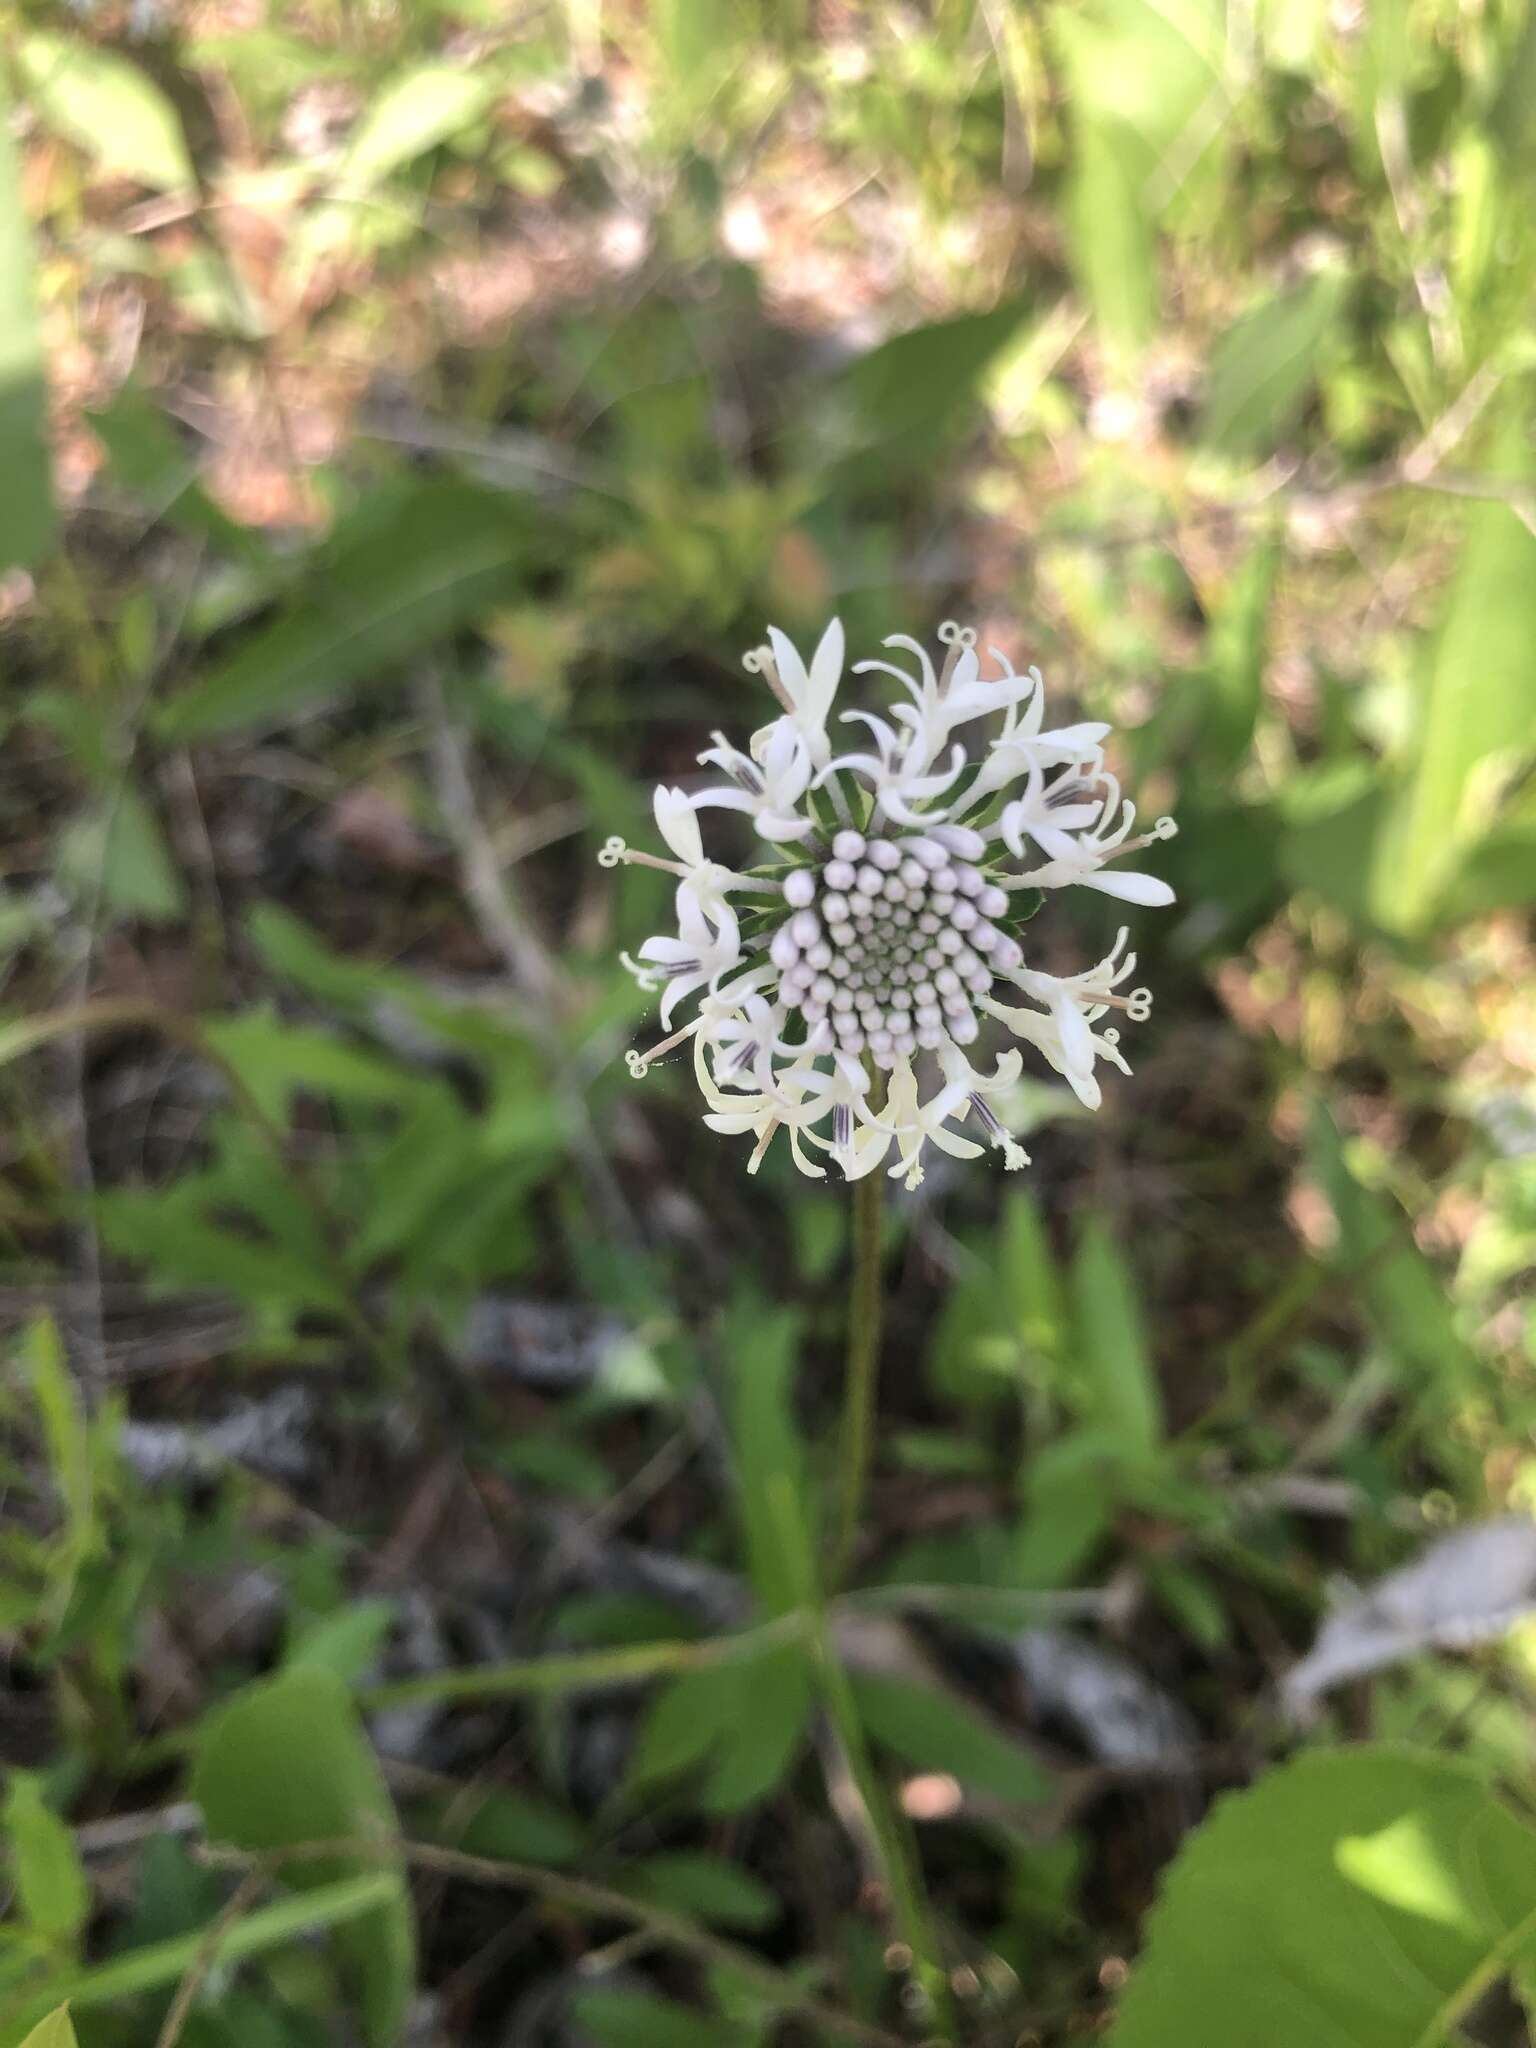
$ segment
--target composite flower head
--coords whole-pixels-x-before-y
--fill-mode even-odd
[[[676,931],[648,939],[625,965],[659,998],[664,1041],[628,1057],[632,1073],[689,1042],[709,1126],[754,1139],[752,1170],[780,1131],[803,1172],[822,1177],[828,1156],[850,1180],[882,1166],[916,1186],[927,1146],[969,1158],[990,1142],[1013,1168],[1027,1161],[993,1105],[1020,1074],[1019,1042],[1034,1048],[1090,1108],[1099,1103],[1098,1062],[1126,1068],[1112,1011],[1139,1022],[1150,1012],[1149,991],[1123,987],[1135,969],[1123,929],[1108,957],[1075,976],[1054,976],[1031,964],[1022,924],[1045,892],[1076,884],[1142,907],[1172,903],[1171,888],[1125,861],[1175,829],[1166,817],[1144,834],[1102,757],[1109,726],[1091,721],[1050,728],[1040,671],[1019,674],[995,647],[983,665],[972,630],[941,626],[942,664],[904,634],[883,642],[894,657],[856,662],[851,673],[881,678],[882,701],[835,711],[843,681],[845,634],[834,619],[807,663],[778,628],[746,660],[781,706],[742,750],[718,732],[698,760],[719,778],[695,788],[658,787],[654,818],[671,857],[638,852],[611,838],[599,856],[606,866],[635,861],[675,875]],[[756,859],[727,867],[707,856],[702,826],[712,809],[742,813],[761,842]]]

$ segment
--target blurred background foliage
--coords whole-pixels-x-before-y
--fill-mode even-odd
[[[917,1836],[966,2040],[1054,2044],[1108,2028],[1159,1872],[1209,1799],[1293,1748],[1371,1733],[1455,1750],[1432,1786],[1385,1763],[1339,1799],[1314,1754],[1294,1798],[1228,1811],[1167,1894],[1170,1929],[1220,1845],[1285,1871],[1315,1940],[1346,1924],[1298,1816],[1461,1814],[1469,1773],[1529,1786],[1533,1560],[1454,1569],[1397,1609],[1398,1648],[1314,1688],[1298,1678],[1331,1601],[1490,1516],[1517,1540],[1536,1500],[1536,974],[1536,463],[1536,11],[1513,0],[947,0],[889,8],[804,0],[334,0],[22,4],[8,22],[0,164],[0,612],[6,627],[0,912],[3,1812],[12,1911],[0,1933],[0,2041],[70,1996],[82,2047],[790,2042],[931,2035],[902,1992],[841,1749],[818,1723],[801,1610],[838,1371],[845,1203],[703,1131],[685,1063],[632,1083],[619,1055],[652,1021],[616,956],[656,926],[666,882],[592,862],[610,832],[645,840],[652,783],[686,779],[708,731],[761,721],[740,657],[770,619],[802,639],[839,611],[857,648],[958,615],[1116,733],[1127,788],[1183,828],[1162,856],[1180,908],[1133,933],[1159,1005],[1097,1119],[1039,1079],[1012,1106],[1035,1160],[1026,1180],[940,1172],[891,1206],[884,1422],[859,1578],[821,1640]],[[1123,2040],[1189,2043],[1216,2007],[1160,2005],[1152,1976]],[[1416,1955],[1448,2028],[1496,1973]],[[1098,957],[1107,916],[1033,925],[1053,968]],[[1460,2040],[1525,2041],[1515,2010],[1483,2007]],[[201,1854],[201,1827],[266,1862],[246,1876]],[[1476,1925],[1514,1958],[1492,1883]]]

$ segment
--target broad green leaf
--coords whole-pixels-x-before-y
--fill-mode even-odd
[[[745,2048],[757,2038],[755,2030],[748,2032],[657,1995],[638,1991],[596,1988],[577,1991],[570,2003],[583,2034],[602,2048]]]
[[[471,125],[489,108],[501,88],[499,79],[487,69],[472,70],[442,62],[427,62],[394,76],[362,115],[348,142],[337,182],[346,194],[362,194],[409,162]]]
[[[353,1682],[361,1678],[375,1662],[393,1624],[397,1606],[392,1600],[373,1598],[352,1601],[308,1626],[295,1638],[283,1662],[287,1671],[311,1668],[324,1669],[343,1681]]]
[[[946,1773],[978,1791],[1012,1804],[1036,1803],[1049,1793],[1052,1783],[1029,1752],[967,1702],[942,1687],[888,1674],[853,1672],[849,1674],[861,1722],[870,1735],[918,1771]]]
[[[793,1414],[794,1371],[799,1355],[800,1321],[793,1313],[743,1305],[731,1317],[725,1333],[725,1354],[729,1360],[732,1447],[738,1472],[738,1500],[752,1585],[766,1613],[782,1613],[807,1603],[814,1575],[814,1534],[804,1454]]]
[[[1093,0],[1089,6],[1053,9],[1049,23],[1068,83],[1071,111],[1071,160],[1065,213],[1072,261],[1103,339],[1124,359],[1150,339],[1157,312],[1155,227],[1183,177],[1188,175],[1215,130],[1200,131],[1196,117],[1221,90],[1221,12],[1206,0]]]
[[[1493,1982],[1536,1955],[1536,1834],[1498,1801],[1473,1769],[1442,1756],[1380,1747],[1309,1754],[1271,1771],[1250,1791],[1226,1796],[1184,1846],[1168,1874],[1111,2038],[1112,2048],[1188,2048],[1198,2042],[1241,2041],[1243,2048],[1437,2048]]]
[[[34,561],[48,548],[55,526],[46,435],[46,400],[41,337],[35,301],[31,239],[22,198],[18,156],[12,136],[5,76],[0,72],[0,473],[5,480],[0,496],[0,570]]]
[[[1259,457],[1271,452],[1278,438],[1294,421],[1315,376],[1321,352],[1340,311],[1347,289],[1343,277],[1325,272],[1280,293],[1235,322],[1218,337],[1212,351],[1200,432],[1204,441],[1233,456]]]
[[[1071,1284],[1077,1365],[1082,1378],[1077,1392],[1085,1413],[1108,1432],[1128,1463],[1145,1463],[1154,1456],[1163,1434],[1161,1398],[1141,1321],[1132,1275],[1105,1222],[1094,1218],[1084,1229],[1072,1267]]]
[[[19,2048],[77,2048],[77,2038],[66,2006],[61,2006],[32,2029],[21,2043]]]
[[[294,1092],[330,1095],[343,1099],[394,1105],[408,1089],[410,1078],[386,1058],[321,1028],[285,1023],[266,1009],[249,1009],[237,1015],[213,1021],[203,1028],[209,1044],[237,1070],[246,1087],[269,1119],[283,1120]]]
[[[812,1679],[806,1651],[797,1643],[686,1673],[670,1682],[658,1695],[642,1725],[625,1783],[625,1795],[631,1804],[651,1796],[657,1787],[695,1770],[703,1773],[697,1802],[709,1813],[735,1813],[766,1796],[789,1768],[802,1741],[812,1706]]]
[[[1444,617],[1430,660],[1414,766],[1384,825],[1376,886],[1383,920],[1391,929],[1418,931],[1430,923],[1469,849],[1485,833],[1492,818],[1487,769],[1536,755],[1536,693],[1533,689],[1532,649],[1536,644],[1536,539],[1507,505],[1492,502],[1474,506],[1467,515],[1466,535]],[[1509,474],[1523,467],[1523,457],[1508,449],[1491,464],[1496,474]]]
[[[196,183],[179,117],[170,100],[143,70],[125,58],[83,40],[37,31],[21,38],[17,51],[18,67],[41,121],[87,153],[102,173],[128,178],[159,191],[186,190]]]
[[[354,685],[397,674],[401,664],[430,643],[482,618],[513,589],[531,562],[535,537],[515,499],[466,484],[408,480],[365,504],[318,553],[312,571],[276,618],[245,636],[237,651],[163,708],[157,721],[164,737],[182,741],[271,724],[313,709]]]
[[[90,1890],[71,1830],[44,1800],[41,1782],[34,1773],[18,1770],[10,1775],[2,1816],[9,1849],[10,1875],[25,1922],[52,1944],[71,1942],[83,1928],[90,1913]]]
[[[830,392],[836,420],[834,431],[849,448],[845,468],[851,479],[876,481],[909,474],[928,465],[967,407],[978,406],[977,388],[985,370],[1035,309],[1033,302],[1020,295],[979,313],[967,313],[907,330],[874,347],[840,374]]]
[[[477,1787],[468,1800],[458,1788],[413,1810],[413,1831],[435,1842],[484,1858],[565,1867],[585,1862],[593,1854],[589,1829],[574,1815],[544,1799],[498,1787]]]
[[[1076,271],[1100,332],[1121,353],[1134,352],[1149,340],[1156,324],[1158,299],[1155,232],[1143,197],[1148,173],[1146,152],[1138,138],[1121,123],[1084,120],[1075,137],[1066,217]]]
[[[636,1897],[718,1926],[762,1930],[780,1917],[783,1905],[771,1890],[743,1868],[720,1857],[702,1852],[682,1851],[649,1857],[626,1867],[622,1885]]]
[[[298,1889],[318,1888],[382,1868],[395,1878],[393,1890],[372,1912],[345,1927],[336,1938],[360,1989],[368,2039],[374,2048],[391,2048],[414,1993],[415,1947],[412,1915],[401,1864],[390,1848],[398,1836],[392,1806],[344,1685],[329,1671],[311,1666],[246,1687],[207,1724],[199,1743],[191,1786],[213,1836],[259,1852],[329,1841],[357,1841],[368,1845],[369,1854],[296,1858],[284,1866],[284,1879]]]

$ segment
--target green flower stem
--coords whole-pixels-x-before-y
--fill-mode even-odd
[[[847,1362],[838,1446],[838,1493],[828,1590],[835,1593],[846,1578],[858,1532],[870,1459],[882,1324],[881,1249],[882,1194],[885,1175],[877,1169],[853,1184],[853,1267],[850,1291]]]
[[[911,1978],[925,1996],[928,2016],[941,2030],[936,2039],[953,2040],[949,1991],[911,1830],[891,1801],[870,1755],[850,1680],[835,1647],[827,1601],[834,1601],[846,1580],[859,1530],[872,1448],[883,1315],[881,1260],[883,1172],[875,1170],[853,1184],[852,1270],[849,1301],[847,1362],[837,1454],[837,1494],[829,1570],[812,1643],[825,1707],[864,1811],[900,1938],[911,1953]]]
[[[826,1710],[867,1817],[880,1870],[890,1898],[894,1924],[911,1954],[911,1976],[928,2001],[926,2018],[940,2030],[928,2039],[948,2043],[954,2040],[951,2000],[911,1831],[890,1801],[869,1752],[849,1677],[839,1657],[824,1615],[813,1643]]]

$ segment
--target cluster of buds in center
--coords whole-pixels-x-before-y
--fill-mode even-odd
[[[972,1000],[990,994],[995,974],[1023,964],[1020,944],[991,921],[1006,915],[1010,897],[975,864],[985,853],[985,841],[969,828],[939,823],[927,833],[880,837],[844,827],[831,839],[831,857],[819,871],[795,867],[781,885],[792,914],[773,936],[768,955],[779,972],[779,999],[787,1010],[799,1010],[807,1027],[807,1044],[825,1052],[865,1053],[885,1071],[921,1051],[939,1052],[947,1038],[964,1047],[981,1033]]]

